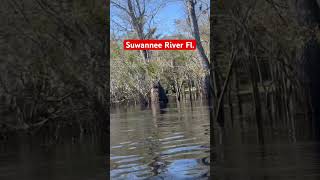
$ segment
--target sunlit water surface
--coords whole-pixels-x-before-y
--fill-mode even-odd
[[[243,104],[246,113],[236,116],[237,109],[233,109],[233,117],[230,116],[231,112],[226,104],[225,109],[226,119],[224,128],[220,128],[215,121],[211,137],[213,158],[209,156],[210,137],[209,122],[210,117],[208,107],[201,102],[197,101],[190,105],[190,101],[178,107],[174,104],[169,104],[167,108],[160,110],[156,108],[142,110],[138,108],[116,109],[111,115],[111,179],[170,179],[174,180],[195,179],[208,179],[210,173],[211,179],[226,180],[320,180],[320,144],[313,132],[320,130],[314,127],[314,123],[302,117],[301,110],[297,109],[296,114],[290,119],[283,118],[271,119],[265,111],[263,115],[262,127],[258,129],[256,119],[252,116],[254,109],[247,104]],[[213,167],[209,173],[210,160]]]
[[[144,110],[138,107],[124,109],[124,108],[112,110],[111,118],[111,157],[110,155],[111,163],[111,179],[152,179],[208,179],[209,171],[209,148],[210,144],[209,131],[209,112],[207,107],[200,102],[195,102],[192,106],[187,103],[178,108],[176,104],[169,104],[166,108],[160,109],[156,106]]]

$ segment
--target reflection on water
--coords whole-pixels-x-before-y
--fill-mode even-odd
[[[196,179],[209,179],[209,166],[210,160],[212,165],[211,174],[211,179],[226,180],[316,180],[320,179],[320,142],[314,138],[314,131],[311,127],[311,122],[302,117],[298,110],[294,118],[271,120],[266,113],[261,129],[257,129],[257,121],[253,118],[250,106],[244,105],[246,113],[241,116],[228,117],[228,107],[225,107],[226,115],[225,127],[221,128],[215,122],[211,138],[213,144],[211,151],[213,155],[209,159],[209,116],[208,107],[196,101],[193,107],[185,105],[178,108],[173,104],[162,110],[142,110],[138,108],[126,109],[116,109],[111,116],[111,175],[112,179]]]
[[[231,179],[243,179],[266,180],[293,180],[291,179],[300,180],[316,180],[320,179],[320,152],[316,149],[319,144],[310,142],[303,142],[305,143],[289,144],[270,144],[262,146],[250,144],[222,146],[217,146],[216,153],[218,157],[214,161],[213,178],[224,180]]]
[[[214,142],[212,148],[213,156],[211,159],[213,164],[212,173],[212,179],[227,180],[239,179],[265,180],[316,180],[320,179],[320,143],[314,139],[312,135],[312,130],[310,127],[310,121],[297,115],[293,118],[288,120],[282,119],[272,120],[266,115],[261,129],[257,129],[256,120],[248,115],[234,118],[233,124],[231,120],[226,120],[226,125],[224,129],[218,128],[216,122],[212,137]],[[259,135],[259,130],[264,133]]]
[[[21,137],[11,137],[9,142],[0,142],[0,180],[91,180],[106,179],[106,165],[105,161],[106,157],[105,153],[106,141],[97,140],[93,137],[84,138],[80,143],[70,139],[64,139],[63,143],[60,143],[48,146],[43,144],[48,142],[41,137],[31,137],[27,135],[21,135]]]
[[[153,107],[149,109],[142,110],[138,108],[116,109],[111,115],[111,157],[111,179],[204,179],[208,179],[209,171],[209,113],[207,107],[198,102],[195,106],[183,105],[178,109],[175,104],[170,104],[165,108]]]

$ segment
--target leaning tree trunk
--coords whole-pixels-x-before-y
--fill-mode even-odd
[[[205,72],[209,72],[209,61],[202,44],[200,34],[197,17],[196,18],[195,7],[195,1],[193,0],[187,0],[187,6],[188,14],[190,25],[192,29],[192,34],[196,41],[197,51],[201,62],[202,68]],[[212,92],[209,92],[209,84],[208,77],[204,77],[206,78],[203,78],[203,93],[206,95],[208,95]]]
[[[195,11],[195,4],[194,0],[187,0],[187,6],[190,23],[192,30],[193,35],[196,41],[197,49],[197,51],[199,55],[203,69],[205,70],[209,70],[209,61],[201,42],[200,33],[197,19]]]
[[[187,0],[187,6],[190,24],[192,28],[192,32],[195,39],[197,43],[197,51],[199,55],[201,62],[203,70],[210,73],[203,79],[204,83],[204,85],[203,89],[207,96],[209,101],[209,105],[211,106],[214,100],[213,96],[214,97],[216,97],[221,94],[220,93],[220,84],[217,78],[216,71],[215,67],[216,69],[217,64],[214,58],[212,59],[210,64],[209,61],[201,42],[200,33],[197,19],[195,11],[195,1],[193,0]],[[218,122],[223,125],[224,118],[223,116],[224,112],[223,108],[217,108],[215,109],[219,109],[215,112]],[[215,106],[217,105],[218,101],[219,100],[215,99],[216,103],[215,102]],[[219,103],[223,104],[223,102],[221,98]],[[212,50],[211,54],[215,54]],[[211,12],[211,14],[211,19],[213,16]],[[211,24],[213,24],[212,21]]]

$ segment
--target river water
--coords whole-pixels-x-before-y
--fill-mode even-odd
[[[218,124],[214,122],[214,129],[211,136],[213,157],[209,156],[210,143],[209,130],[209,111],[204,102],[196,101],[192,105],[188,102],[179,106],[175,104],[170,104],[165,108],[161,110],[159,108],[143,109],[139,107],[123,108],[114,109],[111,115],[111,179],[171,179],[175,180],[194,179],[209,179],[209,173],[213,179],[224,180],[289,180],[293,179],[316,180],[320,179],[320,142],[313,137],[312,123],[308,120],[301,118],[299,113],[290,120],[272,120],[268,118],[268,114],[264,113],[262,129],[257,128],[256,120],[251,116],[253,108],[244,104],[245,113],[241,116],[237,115],[231,118],[228,107],[225,107],[226,117],[225,128],[220,128]],[[209,164],[211,160],[213,167],[210,172]]]
[[[111,179],[200,179],[208,179],[209,171],[209,148],[210,144],[209,131],[209,113],[207,107],[200,102],[195,102],[192,106],[187,103],[178,108],[176,104],[169,104],[166,108],[160,109],[157,106],[149,109],[143,109],[136,107],[124,109],[124,108],[114,110],[111,115],[111,157],[110,155],[111,163]]]
[[[220,128],[215,122],[211,138],[213,156],[209,158],[210,143],[209,130],[209,114],[208,107],[201,100],[192,103],[182,103],[179,108],[174,102],[162,109],[156,107],[143,109],[138,106],[115,108],[111,112],[110,146],[105,138],[94,136],[81,139],[63,139],[57,144],[52,144],[40,135],[31,137],[25,134],[10,138],[6,141],[0,140],[0,180],[14,180],[18,179],[29,180],[87,180],[110,179],[106,176],[110,173],[111,179],[120,180],[150,179],[187,180],[208,179],[209,173],[213,179],[224,180],[307,180],[320,180],[320,143],[313,135],[312,123],[304,118],[297,118],[290,120],[269,120],[266,114],[263,124],[263,133],[259,133],[255,119],[249,116],[251,108],[246,106],[248,113],[242,116],[226,117],[225,128]],[[110,172],[107,168],[107,147],[110,148]],[[214,166],[209,172],[209,162]],[[225,114],[229,114],[227,106]]]
[[[106,168],[106,143],[93,137],[84,138],[81,141],[70,138],[66,139],[56,144],[51,143],[45,138],[39,136],[35,137],[31,137],[26,134],[22,134],[16,137],[10,137],[8,141],[0,141],[0,180],[96,180],[101,179],[105,180],[107,175]]]

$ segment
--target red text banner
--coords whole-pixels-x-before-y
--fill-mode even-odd
[[[124,50],[195,50],[196,48],[196,40],[124,40],[123,44],[124,48]]]

